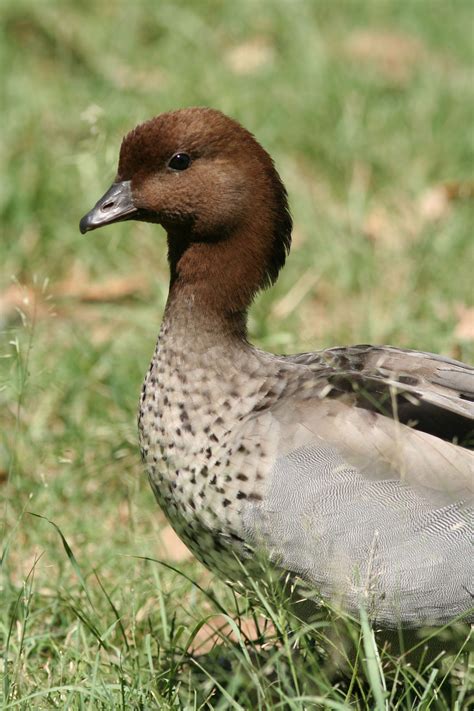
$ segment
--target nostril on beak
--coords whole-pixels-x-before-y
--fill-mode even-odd
[[[134,205],[130,187],[130,181],[115,182],[89,212],[84,216],[80,222],[80,230],[82,234],[107,224],[124,220],[134,219],[138,212]]]

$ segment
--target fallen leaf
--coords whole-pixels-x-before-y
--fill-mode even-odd
[[[61,297],[65,297],[74,299],[84,302],[106,302],[117,301],[133,297],[145,293],[148,289],[147,281],[143,279],[143,275],[136,275],[124,277],[113,277],[97,283],[92,283],[87,281],[72,279],[68,279],[58,283],[54,289],[54,295]]]
[[[274,57],[274,49],[266,38],[258,36],[246,42],[232,48],[226,53],[225,60],[230,69],[236,74],[243,75],[253,74],[263,67],[270,64]]]
[[[470,199],[474,198],[474,181],[452,181],[445,183],[444,187],[450,200],[465,199]]]
[[[426,190],[422,195],[419,202],[419,211],[422,218],[428,222],[434,222],[440,220],[448,214],[450,209],[450,200],[448,194],[443,185],[439,185]]]
[[[160,541],[166,556],[167,560],[180,561],[187,560],[193,557],[191,552],[176,534],[171,526],[169,524],[160,531]]]
[[[456,200],[474,198],[474,183],[468,181],[464,182],[460,181],[453,181],[447,183],[436,185],[426,190],[421,196],[419,203],[419,213],[423,220],[430,222],[438,221],[446,216],[449,212],[451,208],[451,203]]]
[[[423,44],[418,38],[405,34],[382,30],[359,30],[351,34],[346,43],[345,49],[350,58],[355,61],[370,64],[388,78],[397,82],[402,83],[410,78],[416,66],[424,57],[426,53]]]
[[[370,241],[377,242],[390,242],[391,240],[386,238],[393,232],[392,227],[392,222],[386,209],[384,206],[376,206],[369,212],[364,221],[363,226],[363,233]]]
[[[380,245],[391,250],[399,250],[409,241],[414,240],[418,237],[422,224],[412,202],[402,195],[390,197],[388,202],[383,204],[375,203],[364,217],[362,231],[366,238],[376,246]]]
[[[196,655],[205,654],[211,651],[214,647],[223,643],[223,638],[227,638],[231,641],[238,641],[238,635],[225,616],[217,614],[199,629],[193,641],[192,647],[189,651]],[[236,624],[240,629],[244,638],[248,638],[254,642],[259,642],[259,646],[263,646],[267,638],[274,635],[275,629],[271,623],[264,617],[259,617],[257,627],[253,618],[240,618]]]
[[[468,307],[461,305],[456,308],[458,321],[454,331],[454,337],[460,341],[474,341],[474,307]]]
[[[62,281],[52,284],[45,282],[42,286],[35,283],[27,284],[11,283],[0,295],[0,326],[13,321],[21,315],[31,321],[57,315],[74,318],[75,313],[70,314],[62,301],[69,300],[86,303],[103,303],[117,302],[143,295],[148,293],[150,289],[150,280],[141,273],[123,277],[112,277],[99,282],[91,281],[90,276],[82,266],[75,264],[69,273]],[[56,314],[52,303],[59,303],[62,308]]]

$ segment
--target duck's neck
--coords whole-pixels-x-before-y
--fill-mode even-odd
[[[264,266],[267,258],[261,247],[264,242],[251,239],[252,235],[246,235],[244,241],[241,234],[235,233],[220,239],[205,241],[191,241],[180,235],[168,234],[168,252],[170,267],[170,290],[164,320],[174,332],[181,331],[191,338],[200,335],[202,341],[224,341],[246,343],[247,329],[247,312],[255,294],[260,289],[265,277]]]
[[[226,313],[208,308],[206,301],[201,292],[197,291],[190,286],[174,284],[171,288],[168,297],[160,333],[159,344],[167,350],[170,346],[175,354],[180,354],[179,362],[185,362],[203,356],[206,360],[212,350],[220,359],[226,354],[231,357],[237,351],[242,351],[249,347],[247,340],[247,313],[239,312]]]

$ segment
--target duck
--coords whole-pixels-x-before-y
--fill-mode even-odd
[[[142,388],[138,416],[139,446],[155,498],[178,535],[205,566],[230,583],[247,584],[243,571],[262,559],[287,580],[300,581],[309,588],[316,606],[327,603],[358,617],[363,607],[372,623],[386,629],[443,626],[454,620],[473,621],[474,568],[472,552],[474,461],[474,368],[440,355],[381,345],[355,345],[290,355],[273,354],[257,348],[248,340],[247,315],[256,293],[274,284],[290,250],[292,223],[286,190],[272,159],[253,135],[235,120],[212,108],[192,107],[163,113],[137,126],[123,138],[115,182],[79,222],[82,234],[120,221],[135,220],[160,224],[166,233],[170,276],[169,293],[156,345]]]

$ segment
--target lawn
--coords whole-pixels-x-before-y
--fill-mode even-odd
[[[378,658],[369,629],[362,624],[359,657],[343,674],[331,671],[333,617],[322,617],[314,631],[302,629],[278,598],[278,589],[256,585],[256,602],[234,595],[190,556],[156,506],[141,465],[137,447],[136,412],[139,388],[153,349],[167,293],[166,243],[160,227],[135,223],[120,224],[82,237],[77,222],[112,182],[122,135],[138,122],[170,108],[206,104],[230,114],[251,130],[272,155],[288,188],[295,225],[292,253],[276,287],[260,296],[251,313],[250,336],[262,348],[285,353],[367,341],[417,348],[472,361],[474,352],[473,265],[473,118],[474,6],[470,0],[337,0],[198,0],[126,2],[122,0],[3,0],[0,10],[2,96],[0,284],[0,495],[1,499],[0,660],[4,709],[131,709],[467,709],[474,680],[467,653],[409,665]],[[360,627],[343,620],[356,638]],[[460,646],[468,632],[460,628]]]

